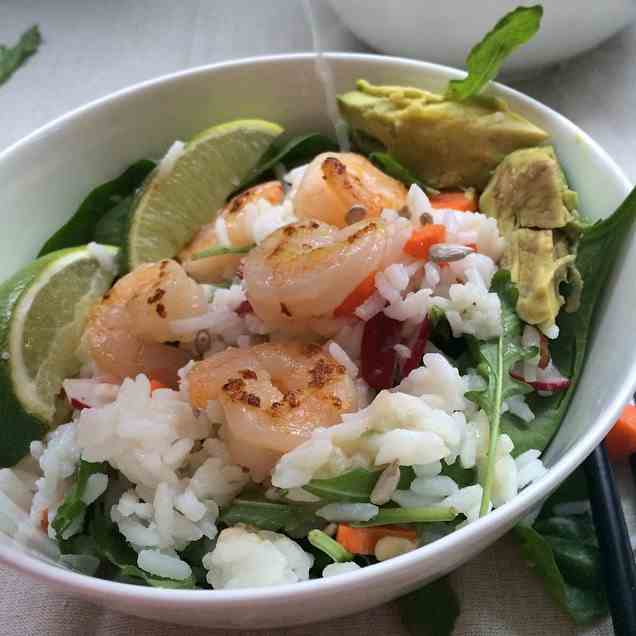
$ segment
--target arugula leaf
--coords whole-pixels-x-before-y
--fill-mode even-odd
[[[245,254],[255,247],[254,243],[249,245],[237,247],[232,247],[216,246],[203,250],[192,255],[192,260],[198,260],[210,257],[231,254]]]
[[[291,168],[308,162],[320,153],[339,150],[338,145],[331,139],[319,133],[311,133],[295,137],[283,144],[274,142],[270,147],[259,163],[230,196],[234,196],[235,194],[264,180],[272,171],[277,164],[283,164],[287,170]]]
[[[103,503],[101,502],[92,507],[92,516],[89,522],[88,532],[94,541],[96,549],[101,558],[106,560],[115,567],[120,575],[154,587],[177,589],[191,589],[196,587],[193,575],[184,580],[175,580],[154,575],[146,572],[137,566],[137,553],[128,543],[112,521]]]
[[[93,240],[98,243],[123,247],[125,243],[128,225],[129,215],[134,198],[132,194],[123,199],[101,217],[95,226]]]
[[[353,560],[354,556],[339,543],[322,531],[318,529],[314,529],[308,533],[307,538],[310,544],[315,548],[321,551],[330,557],[335,562],[344,562]]]
[[[85,511],[87,506],[82,499],[85,492],[87,483],[90,476],[94,474],[107,472],[107,467],[105,463],[93,463],[81,460],[76,473],[74,485],[63,501],[58,510],[52,523],[56,536],[62,538],[64,533]]]
[[[373,152],[368,155],[369,160],[385,173],[401,182],[408,187],[412,184],[416,184],[424,191],[432,195],[439,194],[438,190],[427,185],[389,154],[385,152]]]
[[[519,7],[507,14],[497,22],[493,29],[476,45],[471,50],[466,61],[468,76],[462,80],[450,80],[445,97],[450,100],[461,101],[478,94],[488,82],[496,77],[503,62],[515,49],[529,41],[537,32],[540,26],[543,10],[539,4],[531,7]]]
[[[587,227],[580,238],[575,264],[584,282],[578,310],[573,313],[561,312],[557,320],[560,332],[558,339],[551,343],[551,353],[557,366],[565,376],[570,378],[570,387],[565,391],[546,398],[535,395],[530,396],[528,403],[536,418],[528,425],[506,414],[502,418],[502,431],[510,436],[515,446],[514,454],[518,455],[531,448],[544,450],[558,429],[576,389],[585,358],[586,349],[591,335],[594,312],[623,240],[636,220],[636,189],[634,189],[614,213],[607,218]]]
[[[42,40],[38,25],[34,25],[23,33],[15,46],[11,47],[4,45],[0,45],[0,85],[7,81],[16,70],[32,55],[36,52]]]
[[[526,525],[517,526],[515,533],[520,542],[523,556],[543,579],[548,592],[553,598],[572,618],[576,623],[583,624],[607,614],[608,608],[603,588],[598,547],[590,534],[591,521],[585,516],[571,516],[573,517],[554,518],[536,524],[534,528]]]
[[[460,611],[460,605],[459,600],[451,585],[448,576],[439,579],[397,600],[402,622],[412,636],[451,636]]]
[[[326,479],[315,479],[305,485],[304,489],[326,501],[337,502],[354,502],[363,503],[368,502],[372,491],[382,471],[370,471],[363,468],[357,468],[334,478]],[[398,488],[405,489],[409,487],[414,477],[413,469],[401,467],[401,477]]]
[[[220,520],[228,526],[244,523],[265,530],[277,531],[282,530],[293,537],[304,537],[311,529],[324,524],[323,520],[318,519],[315,515],[315,511],[321,504],[314,505],[310,504],[290,504],[270,501],[258,495],[251,496],[247,493],[235,498],[230,506],[222,511]]]
[[[92,190],[66,224],[51,236],[42,247],[38,255],[39,256],[64,248],[83,245],[95,239],[95,232],[99,221],[125,198],[132,195],[155,166],[153,161],[142,159],[129,167],[118,177]]]
[[[467,397],[478,404],[488,417],[490,426],[490,438],[486,464],[482,480],[483,492],[480,515],[488,513],[494,477],[494,469],[496,457],[496,449],[500,432],[501,413],[503,401],[512,396],[531,392],[531,387],[512,378],[510,371],[516,362],[535,355],[535,349],[524,349],[519,343],[522,330],[522,323],[515,311],[517,292],[511,280],[509,271],[500,270],[492,279],[491,290],[498,294],[501,304],[502,334],[497,338],[482,342],[472,338],[472,345],[478,352],[478,368],[487,380],[487,388],[482,391],[474,391],[467,393]]]

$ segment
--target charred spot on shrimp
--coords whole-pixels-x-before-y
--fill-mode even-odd
[[[290,407],[295,408],[300,405],[300,400],[297,392],[292,391],[288,391],[283,397],[283,399]]]
[[[281,302],[280,305],[281,313],[289,317],[292,317],[292,313],[291,312],[285,304]]]
[[[166,319],[167,315],[167,314],[165,306],[163,303],[158,303],[156,306],[156,311],[160,318]]]
[[[248,405],[256,407],[260,407],[261,403],[261,401],[259,397],[251,393],[247,393],[245,399]]]
[[[162,299],[166,292],[165,289],[159,288],[152,294],[152,295],[147,298],[147,302],[150,306],[151,305]]]
[[[322,165],[323,179],[327,180],[330,176],[335,175],[341,175],[346,174],[347,170],[345,164],[335,157],[328,157],[323,161]]]
[[[257,373],[254,371],[250,369],[241,369],[243,370],[239,370],[239,374],[243,379],[248,380],[257,380],[258,378]]]
[[[297,228],[292,225],[288,225],[284,227],[283,232],[286,236],[290,237],[294,235],[296,233],[297,229]]]
[[[314,356],[322,352],[322,348],[318,344],[314,343],[306,343],[303,348],[303,354],[307,356]]]
[[[371,222],[366,224],[362,227],[357,230],[347,238],[348,243],[352,244],[364,236],[377,230],[378,227],[376,223]]]
[[[319,388],[324,387],[333,377],[336,373],[341,374],[343,373],[339,370],[345,368],[340,365],[331,364],[324,359],[326,358],[320,358],[314,367],[309,370],[309,372],[311,379],[309,386]]]
[[[332,395],[331,397],[331,401],[333,405],[336,409],[341,409],[343,404],[342,400],[338,396]]]
[[[240,393],[244,393],[245,383],[243,379],[239,378],[231,378],[222,386],[222,390],[227,393],[232,397],[234,397]]]

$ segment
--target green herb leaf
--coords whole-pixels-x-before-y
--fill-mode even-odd
[[[339,543],[322,531],[315,528],[308,533],[307,538],[311,545],[328,555],[334,562],[344,562],[353,560],[354,556]]]
[[[524,349],[519,345],[522,328],[522,323],[515,311],[517,292],[511,281],[509,272],[501,270],[492,278],[491,290],[498,294],[501,304],[502,333],[498,338],[487,341],[478,341],[472,338],[472,345],[478,352],[478,368],[483,371],[488,384],[484,391],[472,391],[466,396],[477,403],[485,412],[488,417],[490,426],[490,438],[486,465],[482,478],[483,494],[480,515],[488,513],[494,477],[494,469],[496,457],[496,449],[500,432],[501,413],[503,401],[512,396],[530,392],[531,388],[511,377],[510,372],[515,363],[536,354],[535,349]]]
[[[614,213],[605,219],[587,227],[579,242],[576,260],[576,265],[584,282],[578,310],[573,313],[560,312],[558,319],[559,338],[551,343],[550,348],[555,363],[562,373],[571,380],[567,390],[546,398],[535,395],[530,396],[528,403],[536,418],[528,425],[506,413],[502,418],[502,431],[510,436],[515,446],[514,453],[518,455],[531,448],[544,450],[558,429],[576,389],[585,358],[586,349],[591,336],[594,312],[623,241],[636,219],[636,189],[634,189]]]
[[[454,520],[457,515],[457,511],[451,507],[432,507],[420,507],[404,508],[400,507],[390,508],[381,508],[377,515],[369,521],[352,524],[358,527],[368,527],[397,524],[426,523],[446,522]]]
[[[380,476],[382,471],[371,471],[361,468],[357,468],[331,479],[315,479],[305,485],[304,489],[326,501],[335,502],[350,502],[367,503],[375,485]],[[401,467],[401,477],[398,488],[405,489],[409,487],[414,475],[411,469]]]
[[[82,500],[89,477],[94,474],[107,472],[107,466],[103,463],[92,463],[81,460],[76,472],[75,483],[59,508],[52,523],[56,536],[61,538],[63,534],[85,511],[87,506]]]
[[[4,45],[0,45],[0,85],[7,81],[16,70],[32,55],[37,51],[42,39],[38,26],[34,25],[22,34],[16,45],[12,47],[8,47]]]
[[[283,164],[287,170],[308,162],[320,153],[338,150],[338,145],[331,139],[319,133],[310,133],[295,137],[283,144],[274,142],[268,151],[263,157],[255,169],[238,187],[231,196],[264,180],[272,171],[277,164]]]
[[[147,160],[140,160],[128,168],[125,172],[115,179],[100,186],[91,191],[74,214],[67,223],[49,238],[39,252],[39,256],[64,248],[83,245],[94,240],[97,226],[100,220],[124,199],[132,195],[155,166],[154,162]]]
[[[457,101],[461,101],[478,94],[488,82],[496,77],[503,62],[515,49],[529,41],[537,32],[540,26],[543,10],[539,4],[531,7],[519,7],[506,15],[496,23],[495,27],[475,46],[471,50],[466,61],[468,76],[462,80],[450,80],[445,98]]]
[[[403,597],[398,600],[402,622],[411,636],[451,636],[460,611],[460,605],[459,600],[451,585],[448,577],[443,577]]]
[[[252,496],[247,493],[235,498],[230,506],[222,511],[220,520],[228,526],[244,523],[265,530],[277,531],[282,530],[294,538],[303,537],[313,528],[324,525],[324,520],[318,519],[315,515],[315,511],[321,504],[293,504],[274,502],[266,499],[257,494]]]
[[[368,157],[375,165],[385,173],[401,182],[408,187],[412,184],[416,184],[424,191],[432,195],[439,194],[438,190],[427,185],[423,182],[410,171],[389,154],[385,152],[372,152]]]
[[[127,232],[129,216],[134,197],[131,195],[124,198],[111,209],[102,216],[95,226],[93,240],[98,243],[108,245],[123,247],[125,243]]]
[[[194,254],[192,256],[192,260],[198,260],[210,257],[232,254],[245,254],[255,247],[254,243],[249,245],[238,247],[233,247],[215,246]]]
[[[177,589],[191,589],[196,587],[193,576],[183,580],[176,580],[155,576],[144,571],[137,566],[137,554],[121,535],[101,502],[92,508],[92,517],[89,523],[89,534],[93,537],[96,548],[101,558],[106,560],[116,567],[119,575],[153,587]]]
[[[524,557],[533,567],[537,574],[543,578],[547,591],[560,606],[579,624],[587,623],[607,614],[608,608],[602,585],[598,548],[587,540],[581,541],[581,536],[589,537],[589,520],[582,516],[554,519],[533,528],[523,524],[514,530],[519,539]],[[573,531],[573,524],[582,526]]]

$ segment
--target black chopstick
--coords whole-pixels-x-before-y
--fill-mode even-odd
[[[612,470],[603,442],[584,462],[584,468],[592,510],[592,514],[597,534],[601,558],[601,563],[612,620],[616,636],[636,636],[636,566],[625,519]]]

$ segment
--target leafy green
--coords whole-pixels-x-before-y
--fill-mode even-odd
[[[294,537],[306,536],[308,531],[324,523],[315,516],[316,505],[306,504],[274,502],[256,494],[246,493],[234,499],[231,505],[222,511],[220,520],[228,526],[243,523],[265,530],[277,531],[281,530]]]
[[[278,164],[282,164],[288,169],[308,162],[320,153],[339,150],[337,144],[329,138],[319,133],[311,133],[295,137],[283,144],[279,142],[274,142],[255,168],[237,188],[232,194],[235,194],[264,180]]]
[[[489,420],[490,428],[489,447],[485,469],[482,476],[483,494],[480,515],[488,513],[494,477],[494,469],[496,457],[496,449],[499,437],[501,413],[503,401],[512,396],[527,393],[532,389],[511,377],[510,372],[516,362],[535,355],[535,348],[525,349],[519,344],[522,328],[522,323],[515,311],[517,292],[511,281],[509,272],[501,270],[493,278],[491,290],[498,294],[501,304],[502,333],[498,338],[485,341],[472,340],[472,346],[478,350],[478,368],[487,381],[487,388],[482,391],[472,391],[466,395],[484,410]]]
[[[51,236],[42,247],[38,256],[68,247],[83,245],[94,240],[97,226],[100,220],[124,199],[132,195],[155,166],[154,162],[147,160],[140,160],[129,167],[118,177],[92,190],[66,224]]]
[[[386,174],[409,186],[414,183],[430,194],[439,194],[439,191],[427,185],[423,182],[409,170],[389,154],[385,152],[371,152],[368,158],[371,161]]]
[[[417,507],[405,508],[401,507],[385,508],[381,508],[376,516],[369,521],[352,524],[358,527],[365,527],[398,524],[445,522],[452,521],[457,515],[456,509],[450,507],[432,506],[430,507]]]
[[[456,461],[451,465],[444,463],[442,465],[441,475],[447,476],[454,480],[460,488],[475,484],[476,482],[476,468],[470,468],[467,469],[462,467],[460,461]]]
[[[584,362],[586,349],[591,335],[594,312],[622,242],[636,219],[636,189],[634,189],[614,213],[607,218],[587,227],[580,239],[575,263],[584,282],[578,310],[573,313],[561,312],[558,318],[559,336],[550,346],[552,356],[557,366],[563,374],[570,379],[570,387],[565,391],[548,397],[530,396],[528,403],[536,418],[528,425],[506,414],[502,417],[502,431],[510,436],[515,446],[514,453],[518,455],[531,448],[544,450],[558,429],[576,389]]]
[[[523,555],[539,576],[543,578],[547,591],[560,606],[579,624],[587,623],[607,614],[608,608],[602,584],[603,579],[600,569],[599,551],[592,522],[587,515],[575,515],[568,517],[552,517],[536,523],[534,528],[526,525],[520,525],[514,530],[520,542]]]
[[[108,245],[112,245],[121,247],[125,245],[129,215],[134,198],[132,194],[123,199],[101,217],[95,226],[94,237],[95,242]]]
[[[120,533],[107,512],[104,505],[100,503],[92,507],[92,514],[89,524],[88,533],[93,538],[96,550],[100,557],[116,567],[117,574],[126,578],[154,587],[177,589],[191,589],[196,587],[193,575],[184,580],[174,580],[149,574],[137,566],[137,554]]]
[[[322,531],[318,529],[314,529],[309,532],[307,537],[310,544],[330,557],[335,562],[344,562],[353,560],[354,556],[339,543]]]
[[[341,502],[354,502],[363,503],[368,502],[372,491],[382,471],[369,471],[363,468],[357,468],[334,478],[326,479],[315,479],[305,485],[304,489],[326,501]],[[398,488],[403,489],[408,488],[414,476],[411,469],[401,467],[401,477]]]
[[[74,485],[66,496],[59,508],[52,523],[52,525],[58,537],[62,537],[64,533],[85,511],[87,506],[82,499],[85,492],[87,483],[90,476],[94,474],[107,472],[107,466],[103,463],[93,463],[81,460],[76,473]]]
[[[255,247],[254,243],[249,245],[238,247],[233,247],[215,246],[193,254],[192,260],[197,260],[215,256],[231,254],[245,254]]]
[[[402,622],[412,636],[450,636],[460,613],[460,605],[459,600],[451,585],[448,577],[443,577],[403,597],[398,600]]]
[[[451,80],[446,91],[446,98],[457,101],[461,101],[478,94],[488,82],[496,77],[503,62],[515,49],[529,41],[537,32],[540,26],[543,10],[539,4],[531,7],[519,7],[507,14],[497,22],[493,29],[476,45],[471,50],[466,61],[468,76],[462,80]]]
[[[15,46],[11,47],[4,45],[0,45],[0,85],[7,81],[16,70],[32,55],[37,51],[42,39],[38,26],[34,25],[23,33]]]

